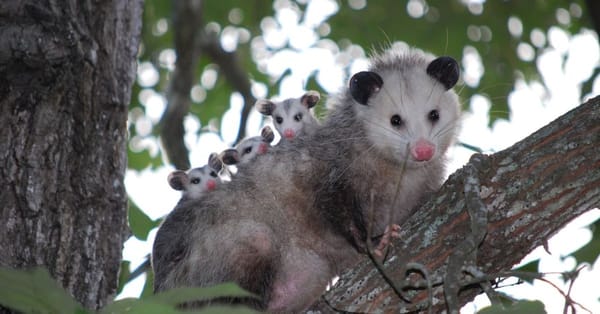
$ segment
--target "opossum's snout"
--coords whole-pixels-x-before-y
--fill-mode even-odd
[[[435,145],[432,143],[424,139],[420,139],[412,146],[411,150],[411,154],[415,161],[428,161],[434,156],[435,152]]]
[[[266,143],[260,143],[258,147],[257,154],[261,155],[266,153],[268,149],[268,144]]]
[[[285,129],[283,133],[284,138],[288,139],[289,140],[293,139],[295,137],[295,133],[293,129],[287,128],[289,129]]]
[[[208,191],[213,191],[216,187],[217,184],[216,181],[211,179],[212,180],[208,180],[206,184],[206,187]]]

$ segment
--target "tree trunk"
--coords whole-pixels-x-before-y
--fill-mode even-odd
[[[505,150],[489,156],[475,155],[468,164],[449,178],[443,187],[402,226],[400,238],[393,241],[391,257],[383,268],[400,288],[403,299],[398,297],[367,257],[345,274],[317,307],[328,313],[333,308],[353,312],[391,312],[395,313],[427,309],[428,289],[424,288],[426,278],[432,286],[433,313],[442,312],[449,303],[455,311],[482,291],[479,284],[466,285],[469,280],[489,285],[490,278],[505,277],[501,273],[509,270],[527,254],[544,243],[567,223],[579,215],[600,205],[600,96],[566,114],[522,141]],[[418,290],[410,287],[420,285]]]
[[[115,294],[123,242],[127,233],[127,197],[123,182],[126,167],[127,119],[132,84],[135,77],[137,51],[141,29],[141,1],[120,0],[100,1],[4,1],[0,6],[0,217],[0,266],[27,268],[42,265],[86,308],[98,309],[111,300]]]

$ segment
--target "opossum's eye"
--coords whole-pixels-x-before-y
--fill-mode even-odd
[[[202,181],[201,180],[200,178],[195,178],[190,181],[192,184],[198,184]]]
[[[211,176],[215,178],[217,177],[217,173],[213,171],[211,171],[210,173],[210,177]]]
[[[391,125],[397,128],[402,126],[403,122],[401,117],[397,114],[396,114],[392,116],[390,120]]]
[[[252,150],[252,146],[248,146],[250,147],[245,148],[243,152],[243,154],[249,154]]]
[[[303,114],[299,113],[294,116],[294,119],[296,122],[300,122],[301,121],[303,116],[301,115]]]
[[[429,112],[428,117],[429,121],[433,123],[437,122],[439,119],[440,118],[438,110],[433,110]]]
[[[281,116],[277,116],[275,119],[275,121],[279,124],[281,124],[283,122],[283,118]]]

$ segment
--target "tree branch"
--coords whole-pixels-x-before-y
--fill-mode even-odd
[[[586,0],[586,5],[588,10],[589,16],[591,20],[595,30],[598,35],[600,36],[600,2],[599,2],[595,0]]]
[[[413,263],[426,266],[435,285],[433,289],[433,312],[447,310],[443,287],[439,281],[461,280],[460,288],[448,290],[460,293],[451,311],[465,304],[481,291],[482,287],[464,286],[465,278],[471,278],[475,271],[478,275],[499,273],[510,269],[531,251],[545,242],[571,220],[583,213],[600,205],[600,155],[597,150],[600,145],[600,96],[566,114],[522,141],[505,150],[489,156],[475,154],[468,165],[451,176],[440,190],[436,193],[402,226],[400,239],[393,242],[393,255],[385,264],[385,271],[398,281],[407,280],[420,288],[406,289],[404,296],[409,302],[400,299],[373,267],[366,256],[352,270],[341,276],[339,281],[315,308],[331,313],[333,308],[353,312],[397,312],[428,309],[428,292],[419,281],[419,276],[406,274],[406,264]],[[477,189],[473,192],[475,178],[479,180]],[[482,212],[478,204],[482,204],[487,212]],[[464,194],[478,195],[478,199]],[[456,284],[444,281],[443,285]]]
[[[203,26],[202,15],[202,0],[177,0],[173,2],[174,8],[173,16],[175,48],[177,58],[167,93],[167,107],[161,119],[161,141],[168,159],[177,169],[190,169],[189,152],[184,142],[184,136],[185,132],[183,124],[184,117],[188,114],[191,105],[190,92],[193,85],[197,65],[200,53],[199,48],[200,34]]]
[[[236,143],[245,137],[245,132],[248,116],[256,101],[251,91],[251,83],[248,75],[241,63],[236,52],[228,52],[223,49],[216,34],[215,33],[205,32],[203,38],[200,42],[202,48],[220,68],[221,72],[232,87],[241,94],[244,100],[244,104],[241,115],[238,133],[235,141]]]

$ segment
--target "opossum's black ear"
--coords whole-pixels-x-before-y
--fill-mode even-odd
[[[307,92],[302,96],[300,100],[302,104],[303,105],[310,109],[311,108],[315,106],[319,101],[320,100],[320,96],[319,92],[311,90]]]
[[[447,90],[453,87],[457,83],[459,76],[460,71],[458,63],[452,58],[447,56],[443,56],[437,58],[430,63],[427,68],[427,74],[431,76],[443,84],[446,89]]]
[[[171,187],[175,190],[182,191],[189,182],[189,179],[185,171],[177,170],[172,172],[171,172],[168,177],[168,182]]]
[[[358,73],[354,74],[350,80],[349,87],[350,92],[353,98],[359,103],[365,105],[367,104],[368,99],[382,87],[383,83],[381,76],[374,72],[368,71],[363,71]]]
[[[274,135],[272,128],[268,126],[265,126],[261,131],[261,136],[264,142],[271,143],[274,139],[275,136]]]
[[[222,167],[223,167],[223,163],[219,157],[218,158],[218,154],[213,152],[213,153],[210,154],[208,161],[208,166],[212,169],[217,171],[217,172],[221,171]]]
[[[240,159],[239,154],[236,149],[225,149],[220,155],[221,159],[225,165],[233,165],[239,163]]]
[[[272,102],[268,100],[257,100],[255,104],[255,107],[261,114],[266,115],[271,115],[274,110],[276,105]]]

